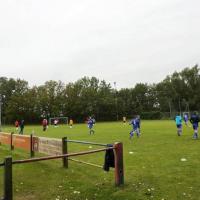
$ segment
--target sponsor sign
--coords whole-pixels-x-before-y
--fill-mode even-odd
[[[32,151],[36,151],[49,155],[58,155],[62,154],[62,140],[60,139],[51,138],[41,137],[37,137],[33,136],[32,139]],[[0,132],[0,143],[10,145],[12,140],[12,145],[14,148],[18,148],[23,149],[29,151],[31,150],[31,137],[28,135],[24,135],[12,134],[12,135],[9,133]]]
[[[33,144],[32,148],[34,148],[31,150],[35,151],[39,151],[38,150],[39,143],[38,145],[39,141],[39,138],[37,137],[33,137]]]
[[[38,140],[38,150],[41,154],[42,153],[50,155],[58,155],[62,154],[62,140],[58,139],[51,138],[39,137]]]
[[[30,136],[23,135],[19,135],[13,134],[13,136],[12,143],[14,147],[23,149],[30,151],[30,144],[31,146],[30,141]]]
[[[5,144],[10,145],[11,143],[11,133],[8,133],[0,132],[0,142],[1,144]]]

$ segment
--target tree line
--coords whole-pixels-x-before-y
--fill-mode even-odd
[[[60,81],[55,81],[51,80],[44,83],[43,85],[30,87],[27,81],[19,79],[0,77],[0,85],[2,121],[6,123],[12,123],[17,119],[25,119],[26,123],[38,123],[43,118],[63,116],[71,117],[77,122],[83,121],[87,116],[92,115],[99,121],[121,120],[123,116],[131,117],[135,114],[140,114],[142,118],[150,119],[162,118],[162,113],[167,112],[193,110],[200,110],[200,68],[196,65],[192,67],[183,69],[181,72],[175,72],[171,75],[169,75],[162,81],[156,84],[138,83],[133,88],[124,88],[117,90],[108,83],[95,77],[84,77],[73,83],[68,83],[66,84]]]

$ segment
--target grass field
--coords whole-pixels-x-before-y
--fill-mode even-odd
[[[134,137],[132,141],[129,140],[129,134],[131,127],[120,123],[97,123],[95,126],[96,134],[89,136],[86,124],[81,124],[75,125],[72,130],[66,126],[61,126],[57,128],[51,127],[43,134],[41,126],[25,126],[25,132],[27,134],[32,132],[36,135],[48,137],[59,138],[66,136],[70,139],[74,139],[88,141],[94,141],[102,143],[112,143],[118,141],[123,142],[124,147],[125,186],[118,188],[114,187],[114,175],[113,170],[107,173],[101,169],[73,162],[69,162],[69,169],[63,169],[61,160],[45,161],[13,166],[14,196],[14,200],[67,200],[105,200],[109,199],[122,200],[142,200],[147,199],[164,200],[191,199],[196,200],[200,199],[200,140],[192,140],[193,130],[183,125],[183,134],[180,138],[176,134],[176,129],[174,121],[142,121],[141,138]],[[4,157],[12,154],[14,159],[28,158],[29,154],[21,150],[16,150],[11,153],[7,146],[2,145],[0,148],[0,162],[2,162]],[[81,157],[82,160],[89,161],[103,166],[104,153],[95,154]],[[69,152],[78,152],[82,150],[89,150],[89,145],[69,144]],[[3,169],[1,166],[0,171],[0,187],[3,188]],[[5,132],[13,131],[14,127],[4,127]],[[4,195],[2,189],[0,189],[0,196]],[[185,162],[181,162],[181,158],[186,158]],[[92,145],[92,149],[97,148]]]

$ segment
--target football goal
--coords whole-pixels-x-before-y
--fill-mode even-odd
[[[49,125],[54,125],[54,121],[57,120],[58,124],[68,124],[68,117],[51,117],[53,118],[49,118]]]
[[[183,112],[182,114],[183,118],[186,114],[187,115],[189,119],[191,115],[190,112]]]

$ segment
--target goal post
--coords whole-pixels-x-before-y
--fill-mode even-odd
[[[52,117],[50,118],[49,119],[49,125],[54,125],[54,120],[58,120],[58,124],[68,124],[68,117]]]
[[[191,113],[189,112],[185,112],[187,111],[183,112],[182,113],[183,118],[186,114],[187,115],[189,119],[191,115]]]

